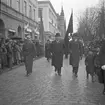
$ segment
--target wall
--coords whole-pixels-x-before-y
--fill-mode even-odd
[[[49,26],[48,22],[49,18],[48,9],[48,4],[39,4],[39,10],[41,7],[42,11],[43,23],[44,27],[44,31],[48,31],[49,30]],[[38,20],[40,21],[40,17]]]
[[[24,25],[27,23],[29,23],[30,28],[33,29],[37,27],[38,27],[38,9],[37,0],[26,0],[25,1],[27,1],[27,16],[23,15],[24,11],[23,7],[24,9],[24,0],[22,0],[20,0],[20,11],[17,10],[17,3],[16,5],[17,1],[16,0],[12,0],[12,7],[10,7],[9,0],[2,0],[2,2],[3,2],[1,6],[2,12],[0,16],[0,19],[2,19],[5,25],[5,36],[8,36],[8,30],[11,29],[15,31],[17,35],[18,26],[19,27],[20,25],[22,33],[22,37],[24,37]],[[31,5],[36,8],[36,14],[35,21],[33,16],[32,14],[32,18],[31,20],[28,16],[27,18],[28,14],[29,10],[28,12],[28,6],[29,4],[33,4]]]

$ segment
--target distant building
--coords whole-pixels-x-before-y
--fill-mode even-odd
[[[37,34],[38,34],[36,30],[38,29],[38,4],[37,0],[1,0],[0,8],[1,6],[0,13],[0,34],[7,38],[12,36],[17,35],[23,38],[25,37],[24,33],[26,32],[24,31],[30,32],[32,36],[33,40]]]
[[[58,17],[58,29],[61,34],[62,38],[64,38],[66,31],[66,20],[65,19],[63,7],[62,6],[60,15],[58,14],[57,13]]]
[[[45,1],[38,1],[39,15],[39,19],[40,17],[40,10],[42,10],[43,23],[44,27],[44,35],[45,41],[48,39],[53,39],[56,33],[59,32],[58,27],[58,17],[54,8],[49,0]]]

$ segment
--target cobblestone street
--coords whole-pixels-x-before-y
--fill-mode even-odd
[[[85,68],[83,59],[80,63],[79,71],[77,79],[73,76],[71,67],[69,64],[68,60],[64,60],[64,66],[62,69],[62,75],[61,77],[56,75],[54,72],[54,68],[51,66],[49,62],[47,62],[45,58],[41,58],[41,59],[34,61],[33,71],[32,75],[31,75],[28,77],[25,76],[26,72],[25,71],[25,67],[23,66],[20,67],[8,72],[4,73],[1,75],[0,76],[0,105],[105,105],[105,96],[102,95],[103,85],[99,84],[97,81],[94,83],[91,82],[91,77],[88,81],[86,78]]]

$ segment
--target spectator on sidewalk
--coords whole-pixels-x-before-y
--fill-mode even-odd
[[[17,51],[16,44],[16,40],[14,40],[12,44],[13,56],[13,64],[16,65],[17,65]]]
[[[101,47],[99,57],[100,55],[100,60],[101,72],[102,76],[101,74],[102,78],[103,81],[102,81],[104,85],[103,93],[105,96],[105,35],[103,33],[102,37],[103,41],[102,39],[102,46]]]
[[[0,54],[1,64],[1,68],[4,69],[5,65],[6,67],[7,61],[6,57],[7,51],[5,45],[4,39],[1,39],[0,46]]]
[[[51,45],[49,40],[47,40],[47,43],[45,45],[45,58],[46,56],[48,63],[51,57]]]
[[[89,50],[89,51],[85,59],[86,70],[87,76],[87,80],[89,76],[89,74],[90,74],[92,78],[92,82],[94,82],[94,76],[95,72],[94,59],[94,55],[92,50]]]
[[[12,60],[13,54],[12,47],[11,43],[12,45],[12,40],[8,39],[7,38],[6,43],[7,55],[7,65],[11,70],[12,68]]]

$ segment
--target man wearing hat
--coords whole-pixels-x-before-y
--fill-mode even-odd
[[[69,42],[69,51],[70,53],[69,64],[72,65],[73,71],[72,71],[75,75],[77,77],[78,70],[80,57],[81,53],[81,47],[79,42],[78,39],[77,33],[74,33],[72,37],[72,41]]]
[[[63,59],[64,45],[63,40],[61,40],[60,35],[60,33],[56,33],[55,38],[56,39],[52,42],[51,46],[52,58],[52,66],[56,67],[55,68],[55,72],[57,72],[60,77],[61,75],[61,68],[63,65]]]
[[[32,73],[33,59],[34,55],[36,54],[36,50],[34,45],[31,40],[31,36],[29,35],[27,35],[25,39],[25,41],[23,47],[23,52],[25,65],[27,73],[26,75],[28,76],[31,72]]]

